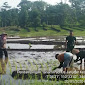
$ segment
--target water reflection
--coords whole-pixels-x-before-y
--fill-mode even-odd
[[[8,57],[4,58],[6,59],[0,58],[0,74],[6,74],[6,65],[8,61]]]

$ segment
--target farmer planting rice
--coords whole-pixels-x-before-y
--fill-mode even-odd
[[[81,50],[80,52],[79,49],[73,49],[72,52],[74,54],[78,57],[77,58],[75,61],[76,62],[80,60],[80,64],[82,64],[82,59],[84,59],[85,61],[85,51]]]
[[[67,71],[71,64],[73,59],[73,54],[69,52],[64,52],[66,53],[57,54],[56,53],[55,58],[59,60],[61,66],[62,64],[63,67],[63,71],[67,72]]]

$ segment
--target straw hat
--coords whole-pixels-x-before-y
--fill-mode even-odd
[[[1,36],[5,35],[6,37],[7,35],[7,33],[2,33]]]
[[[72,52],[74,54],[76,54],[80,52],[79,49],[73,49]]]

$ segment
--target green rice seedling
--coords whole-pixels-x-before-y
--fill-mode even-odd
[[[52,71],[56,70],[59,64],[59,62],[58,61],[54,61],[51,67],[52,67]]]
[[[2,69],[1,62],[0,63],[0,71],[2,74]]]
[[[30,70],[34,70],[34,68],[33,63],[29,60],[27,61],[31,64],[31,68],[33,69]]]
[[[47,63],[46,64],[47,71],[49,71],[49,67]]]
[[[24,73],[22,76],[22,80],[24,80]]]
[[[41,71],[41,82],[43,79],[43,75]]]
[[[12,74],[12,67],[10,61],[8,61],[8,63],[10,70],[10,74]]]
[[[28,66],[25,62],[26,70],[28,70]]]
[[[2,73],[1,75],[1,82],[2,80]]]
[[[41,71],[45,70],[43,68],[43,63],[41,63]]]
[[[50,78],[50,74],[47,75],[47,79],[49,82]]]
[[[10,49],[10,46],[8,46],[8,49]]]
[[[14,76],[14,79],[18,78],[16,77],[18,76]]]
[[[14,63],[16,69],[17,71],[17,66],[15,62]]]
[[[35,80],[38,80],[37,74],[35,74]]]
[[[29,49],[32,47],[31,44],[32,43],[27,44],[29,45]]]
[[[14,60],[13,61],[13,66],[14,64],[17,71],[17,66]]]
[[[5,79],[4,81],[4,85],[6,85]]]
[[[32,61],[35,63],[37,70],[38,72],[38,66],[36,62],[35,61],[35,60]],[[35,76],[35,80],[37,80],[38,79],[36,73]]]
[[[57,69],[57,66],[53,67],[52,66],[52,71],[53,71]]]
[[[20,67],[20,68],[22,71],[22,67],[21,63],[19,63]]]
[[[29,76],[30,80],[32,80],[32,75],[30,73]]]
[[[11,64],[10,61],[8,61],[8,64],[11,68]]]
[[[35,64],[38,72],[38,67],[37,63],[33,60],[33,61]]]
[[[10,81],[10,85],[13,85],[12,82],[11,78]]]
[[[48,63],[51,64],[54,62],[51,60],[49,60]]]
[[[16,69],[17,71],[17,65],[15,65]]]

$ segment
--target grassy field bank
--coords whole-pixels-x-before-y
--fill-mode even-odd
[[[85,36],[85,27],[79,26],[72,26],[74,27],[67,26],[63,26],[62,28],[58,25],[52,25],[54,26],[49,25],[43,28],[44,27],[37,27],[35,31],[35,28],[31,27],[27,28],[26,29],[15,26],[4,27],[0,27],[0,34],[4,32],[8,34],[10,36],[14,36],[27,37],[38,37],[47,36],[45,37],[52,36],[59,36],[68,35],[70,30],[72,30],[73,31],[75,36]]]

